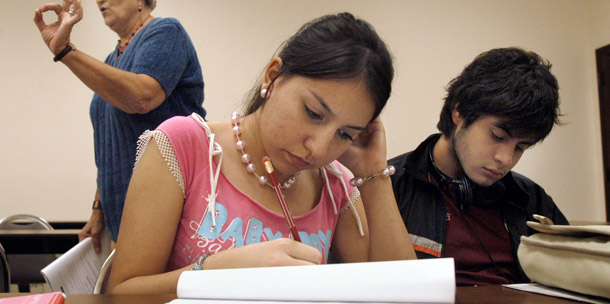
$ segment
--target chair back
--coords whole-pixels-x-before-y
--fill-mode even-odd
[[[0,279],[0,293],[8,293],[10,290],[10,269],[4,249],[0,243],[0,270],[1,274]]]
[[[49,222],[42,218],[37,216],[26,214],[17,214],[0,219],[0,229],[15,230],[23,229],[40,230],[53,230],[53,227],[49,223]]]
[[[107,258],[102,267],[96,281],[93,293],[96,294],[102,294],[106,292],[108,278],[110,274],[113,258],[114,258],[115,250],[112,250],[110,254]]]
[[[34,283],[46,283],[40,272],[40,270],[52,262],[57,257],[53,254],[7,254],[7,259],[12,271],[10,280],[12,284],[17,284],[20,292],[29,292],[29,284]],[[0,229],[15,230],[19,229],[26,230],[52,230],[53,228],[46,220],[37,216],[26,214],[17,214],[0,219]]]

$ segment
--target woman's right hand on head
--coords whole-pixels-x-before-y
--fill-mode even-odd
[[[242,268],[263,267],[286,266],[311,265],[321,264],[322,260],[322,254],[315,248],[305,244],[286,238],[281,238],[275,240],[253,244],[221,252],[216,256],[211,256],[204,265],[204,269],[229,268]]]
[[[40,32],[44,41],[54,55],[62,51],[70,41],[70,37],[73,26],[83,18],[83,11],[81,3],[81,0],[64,0],[62,5],[55,3],[49,3],[42,6],[35,11],[34,21]],[[42,14],[48,11],[54,11],[57,16],[57,21],[46,25]],[[71,9],[76,13],[72,14],[69,13]]]
[[[348,150],[339,157],[338,161],[348,168],[354,175],[364,177],[377,173],[387,165],[386,146],[385,129],[379,116],[368,124],[365,129],[361,132]]]

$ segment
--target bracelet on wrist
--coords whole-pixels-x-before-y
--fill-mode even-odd
[[[94,200],[93,202],[92,209],[96,210],[94,209],[100,210],[101,208],[101,200]]]
[[[370,180],[376,177],[380,176],[384,177],[388,177],[394,174],[395,170],[394,166],[390,165],[382,170],[380,173],[373,174],[367,177],[358,177],[356,176],[349,181],[351,182],[349,182],[351,186],[356,187],[362,186],[365,182]]]
[[[207,253],[200,256],[199,256],[197,260],[193,266],[192,266],[191,270],[203,270],[203,264],[206,258],[207,259],[210,255],[211,254]]]
[[[76,50],[76,48],[70,41],[63,50],[54,56],[53,61],[56,62],[60,61],[63,57],[71,51],[74,50]]]

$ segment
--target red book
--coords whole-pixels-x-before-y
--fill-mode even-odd
[[[50,292],[52,293],[35,294],[23,296],[14,297],[6,298],[0,298],[0,304],[63,304],[65,300],[65,295],[60,292]]]

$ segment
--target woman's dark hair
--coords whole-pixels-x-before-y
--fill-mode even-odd
[[[482,116],[491,115],[506,118],[501,126],[513,137],[530,138],[537,142],[544,139],[550,132],[554,124],[559,124],[559,108],[558,85],[556,78],[550,73],[551,65],[534,52],[527,52],[519,48],[498,48],[478,55],[473,62],[467,66],[461,74],[450,82],[447,90],[447,94],[437,127],[445,136],[450,137],[455,128],[452,118],[452,112],[455,108],[465,120],[465,128]]]
[[[282,60],[283,64],[276,78],[282,75],[287,76],[297,75],[317,79],[360,79],[364,80],[368,89],[375,99],[375,112],[373,118],[377,117],[385,105],[391,93],[391,84],[394,73],[391,56],[385,44],[377,34],[372,26],[364,20],[358,19],[349,13],[341,13],[334,15],[327,15],[316,19],[302,26],[297,33],[284,43],[278,55]],[[245,115],[253,113],[264,104],[265,100],[260,96],[261,80],[257,84],[249,94],[249,101],[246,105]]]

